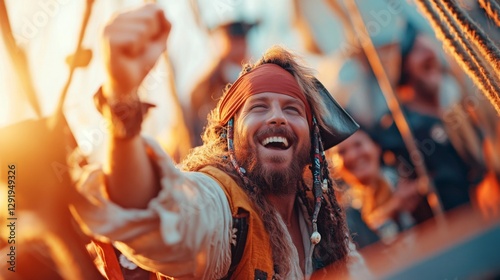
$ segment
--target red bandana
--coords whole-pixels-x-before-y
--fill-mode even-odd
[[[294,97],[302,101],[306,109],[306,115],[310,128],[312,123],[312,118],[311,109],[305,95],[301,90],[295,78],[287,71],[278,65],[270,63],[266,63],[257,67],[251,71],[243,75],[236,80],[229,90],[224,96],[220,104],[219,111],[222,123],[225,124],[232,118],[250,96],[261,93],[270,92],[283,94]]]

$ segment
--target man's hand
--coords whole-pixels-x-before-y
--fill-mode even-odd
[[[158,5],[152,4],[148,4],[136,9],[115,16],[105,28],[102,41],[103,51],[103,58],[106,65],[107,79],[103,86],[103,92],[106,98],[116,98],[125,97],[130,94],[135,93],[142,81],[155,64],[160,55],[166,48],[166,41],[170,32],[171,26],[165,17],[163,11]]]
[[[496,178],[495,172],[490,171],[480,183],[475,190],[475,196],[476,200],[475,203],[485,218],[496,218],[500,216],[500,185]]]

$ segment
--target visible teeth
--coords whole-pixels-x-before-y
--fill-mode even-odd
[[[274,143],[283,143],[285,147],[288,147],[288,142],[286,138],[278,136],[274,136],[276,137],[269,137],[265,138],[262,142],[263,147],[264,146],[268,144],[273,142]]]

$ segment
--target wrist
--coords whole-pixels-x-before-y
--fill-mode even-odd
[[[107,91],[107,97],[104,93],[104,88],[100,88],[94,96],[94,101],[98,110],[105,118],[109,125],[109,133],[114,139],[123,140],[131,139],[140,134],[142,122],[145,115],[150,108],[155,106],[152,104],[141,102],[136,92],[126,94]]]

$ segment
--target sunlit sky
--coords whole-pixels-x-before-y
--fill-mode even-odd
[[[74,51],[87,0],[7,0],[6,2],[14,35],[17,42],[27,53],[31,73],[43,115],[47,116],[53,113],[69,72],[64,59]],[[104,134],[102,120],[94,108],[91,97],[105,78],[99,50],[99,35],[104,25],[115,12],[141,4],[143,1],[96,0],[82,47],[93,49],[93,57],[89,65],[84,69],[78,69],[75,73],[64,107],[66,117],[83,151],[89,154],[98,151],[102,145]],[[234,0],[206,0],[199,3],[204,26],[212,27],[232,19],[259,20],[261,25],[249,35],[251,57],[258,57],[266,48],[277,43],[302,53],[310,64],[317,69],[324,69],[321,63],[326,60],[304,54],[297,32],[291,27],[291,0],[256,1]],[[168,43],[168,48],[176,73],[175,80],[178,93],[182,102],[186,102],[193,82],[211,62],[215,55],[217,48],[206,33],[196,25],[189,1],[157,1],[165,10],[167,16],[174,24]],[[35,116],[24,95],[5,49],[4,42],[0,41],[0,127]],[[328,53],[332,53],[343,44],[343,32],[339,23],[321,0],[308,0],[304,12],[311,22],[319,41],[320,47]],[[158,133],[170,126],[173,118],[170,106],[171,102],[165,94],[168,89],[168,72],[161,61],[148,83],[146,98],[159,106],[145,127],[152,134]],[[377,14],[384,9],[384,0],[358,1],[364,9],[368,20],[372,20],[382,28],[371,36],[380,41],[391,41],[398,33],[398,15],[390,14],[388,21],[377,18]],[[405,9],[415,9],[415,7],[406,5]]]

